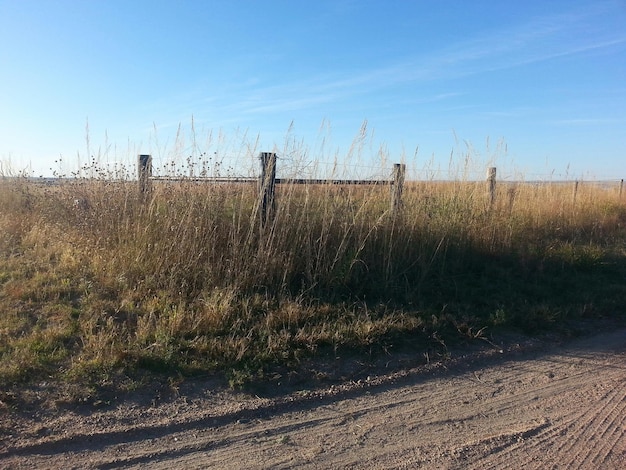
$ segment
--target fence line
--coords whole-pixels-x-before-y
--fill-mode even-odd
[[[276,153],[270,152],[261,152],[259,158],[261,162],[261,173],[259,178],[195,177],[168,177],[152,176],[152,157],[148,155],[138,155],[138,174],[139,190],[143,198],[151,189],[150,181],[180,181],[234,183],[248,183],[257,182],[259,193],[258,197],[260,224],[262,228],[272,221],[276,211],[276,203],[275,188],[277,184],[307,184],[314,185],[319,184],[342,185],[390,185],[392,189],[390,202],[391,212],[395,215],[399,213],[402,207],[401,199],[406,170],[406,164],[394,164],[392,179],[388,180],[324,179],[286,178],[276,178]]]
[[[148,155],[138,155],[138,180],[140,193],[144,196],[151,192],[151,181],[182,181],[228,183],[258,183],[258,203],[260,222],[261,227],[264,227],[273,220],[277,204],[275,192],[276,184],[300,184],[319,185],[323,184],[338,185],[387,185],[391,186],[390,199],[390,210],[392,215],[398,215],[402,209],[402,196],[406,173],[406,164],[394,163],[391,179],[387,180],[328,179],[284,178],[276,178],[276,165],[277,157],[275,152],[261,152],[259,156],[261,163],[261,172],[259,177],[170,177],[152,176],[152,157]],[[497,189],[497,167],[489,167],[486,174],[487,200],[489,208],[493,207],[496,201]],[[572,202],[575,204],[581,180],[574,180],[572,187]],[[619,182],[619,198],[621,201],[623,190],[624,182],[622,178]],[[509,190],[509,199],[514,197],[515,191]],[[508,205],[512,205],[512,199]]]

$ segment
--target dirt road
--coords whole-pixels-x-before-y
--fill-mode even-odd
[[[149,468],[153,469],[198,468],[246,469],[269,468],[489,468],[506,469],[553,468],[626,469],[626,330],[621,329],[559,346],[533,348],[529,351],[505,352],[470,357],[432,370],[415,369],[314,392],[303,391],[278,398],[260,398],[209,391],[192,399],[182,396],[159,407],[125,403],[112,409],[85,414],[70,412],[47,416],[43,422],[14,422],[12,432],[5,431],[0,442],[0,468]]]

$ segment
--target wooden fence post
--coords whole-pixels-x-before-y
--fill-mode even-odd
[[[152,159],[151,155],[138,155],[138,181],[140,194],[143,196],[150,192],[151,189],[150,178],[152,175]]]
[[[496,196],[496,167],[489,167],[487,174],[487,185],[489,201],[489,206],[492,207],[495,202]]]
[[[517,187],[518,186],[514,185],[513,186],[508,188],[507,192],[508,196],[508,210],[509,216],[512,212],[517,192]]]
[[[275,191],[276,169],[276,153],[268,152],[261,152],[260,156],[261,164],[261,173],[259,181],[259,195],[260,217],[260,223],[262,228],[272,221],[275,214]]]
[[[402,197],[403,187],[405,178],[406,164],[394,164],[393,169],[393,177],[391,197],[391,211],[393,215],[397,215],[400,211],[402,207]]]
[[[577,195],[579,186],[579,182],[577,179],[574,183],[572,195],[572,203],[575,204],[576,202]]]
[[[624,183],[624,179],[622,179],[620,180],[619,193],[619,200],[623,199],[622,198],[622,195]]]

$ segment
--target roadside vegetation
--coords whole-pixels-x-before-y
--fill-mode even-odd
[[[577,319],[624,316],[626,293],[626,194],[594,183],[581,183],[573,193],[573,184],[498,183],[495,205],[488,204],[485,184],[464,180],[445,182],[406,182],[401,213],[389,212],[389,186],[278,185],[276,217],[268,227],[259,228],[256,185],[196,182],[192,177],[175,182],[154,182],[149,196],[142,197],[133,178],[109,174],[92,163],[89,177],[76,176],[54,185],[5,174],[0,181],[0,382],[5,403],[19,388],[43,382],[61,383],[73,390],[72,400],[94,398],[100,388],[133,388],[154,373],[174,381],[198,374],[223,373],[236,388],[278,372],[296,371],[303,360],[353,354],[369,357],[408,349],[445,353],[446,345],[462,339],[492,340],[495,331],[515,329],[529,333],[570,327]]]

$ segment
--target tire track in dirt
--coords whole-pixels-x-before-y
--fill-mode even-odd
[[[560,422],[547,420],[542,424],[523,432],[494,437],[490,440],[495,444],[489,455],[476,458],[469,467],[470,455],[465,455],[464,468],[490,468],[507,469],[530,468],[545,468],[553,465],[564,468],[619,468],[608,466],[610,453],[619,447],[619,441],[624,438],[623,426],[626,403],[622,403],[625,395],[616,391],[609,396],[604,397],[598,406],[591,406],[587,411],[572,413]],[[486,442],[478,442],[467,454],[478,455],[484,453],[482,448],[489,447]],[[606,435],[607,431],[611,433],[610,440]],[[599,433],[599,427],[604,427],[603,432]],[[569,398],[562,395],[561,399]]]
[[[556,386],[550,386],[531,390],[530,393],[538,392],[539,396],[546,399],[553,395],[559,398],[552,413],[554,419],[539,427],[536,434],[523,433],[510,435],[495,453],[493,448],[490,454],[475,459],[472,465],[468,465],[471,455],[481,454],[480,448],[485,447],[484,443],[478,443],[463,456],[463,468],[497,468],[501,469],[542,468],[552,465],[565,468],[622,468],[626,451],[626,373],[622,363],[606,364],[605,359],[596,360],[591,356],[580,355],[573,357],[586,361],[585,367],[592,370],[571,376]],[[520,396],[520,404],[528,407],[529,402]],[[537,362],[539,368],[547,360]],[[499,436],[493,439],[498,442],[502,440]],[[568,413],[573,404],[575,411]],[[622,458],[622,463],[617,463]]]
[[[578,453],[571,459],[571,463],[581,462],[581,466],[588,467],[603,468],[608,456],[619,440],[625,438],[623,426],[624,422],[624,411],[626,407],[624,388],[623,382],[621,388],[610,394],[607,400],[602,400],[603,405],[594,409],[595,413],[586,413],[583,419],[577,423],[577,427],[571,442],[577,442]],[[601,445],[593,446],[589,445],[594,440]]]
[[[495,361],[470,363],[436,375],[411,374],[397,381],[333,396],[322,395],[289,403],[271,403],[220,417],[203,416],[173,425],[142,426],[84,437],[74,434],[59,442],[47,441],[11,448],[0,456],[0,464],[15,468],[150,468],[157,469],[194,468],[387,468],[488,468],[507,469],[530,468],[626,468],[626,329],[577,342],[568,347],[528,353]]]
[[[581,404],[597,400],[598,381],[601,376],[603,383],[614,378],[614,373],[623,378],[623,370],[601,364],[591,356],[576,355],[571,358],[559,359],[549,358],[538,360],[532,367],[520,366],[513,368],[512,373],[500,376],[495,384],[490,384],[475,374],[466,374],[463,379],[472,381],[474,387],[459,388],[457,393],[444,394],[439,401],[430,399],[435,409],[449,409],[451,413],[443,420],[432,420],[427,413],[422,413],[422,419],[416,419],[416,405],[425,394],[411,392],[408,398],[394,397],[390,403],[360,407],[354,402],[351,407],[354,419],[371,414],[383,415],[378,419],[387,423],[401,421],[401,416],[394,410],[401,410],[401,415],[413,417],[414,422],[407,430],[427,429],[430,436],[439,434],[433,428],[456,427],[469,434],[478,428],[490,426],[488,415],[500,415],[500,424],[490,429],[500,429],[500,434],[481,441],[475,447],[489,450],[491,457],[476,459],[473,463],[467,457],[457,460],[460,468],[521,468],[539,468],[546,464],[546,452],[552,450],[551,462],[586,468],[606,464],[608,454],[622,436],[619,431],[612,433],[613,438],[598,449],[597,438],[602,439],[601,429],[615,428],[615,422],[609,422],[601,428],[611,414],[623,419],[623,394],[619,395],[620,388],[613,388],[614,393],[599,397],[600,407],[591,407],[581,412],[565,413],[559,425],[539,413],[530,422],[521,425],[515,416],[520,408],[532,408],[535,403],[551,399],[557,401],[551,406],[560,412],[559,402]],[[486,401],[468,409],[458,406],[459,399],[481,392],[480,384],[489,391],[496,385],[509,381],[515,376],[522,377],[527,382],[505,397]],[[421,455],[414,463],[434,464],[439,459],[424,447],[437,448],[435,441],[429,446],[416,446],[409,453]],[[539,385],[538,381],[549,376],[555,368],[567,371],[573,367],[578,371],[561,379]],[[231,452],[221,453],[219,460],[226,462],[241,455],[241,449],[229,445]],[[319,432],[323,432],[332,419],[323,416],[315,426]],[[374,427],[370,425],[359,435],[363,438],[376,439]],[[307,425],[291,428],[297,432],[291,440],[302,442],[299,432],[305,430],[311,421],[306,421]],[[276,466],[289,465],[295,462],[274,459],[271,463]],[[400,465],[403,458],[394,458],[394,449],[385,456]],[[359,461],[341,460],[342,465],[359,467]],[[200,456],[196,455],[185,461],[185,465],[193,465]],[[522,455],[533,449],[534,456],[529,460]],[[402,436],[401,432],[392,425],[387,430]],[[451,456],[443,450],[441,464]],[[559,438],[567,444],[555,448]],[[377,442],[384,447],[389,443],[379,438]],[[276,428],[271,437],[279,435],[282,430]],[[592,428],[589,423],[599,423]],[[596,449],[596,455],[592,454],[591,449]],[[336,425],[345,424],[344,419]],[[306,461],[298,463],[307,466]]]

